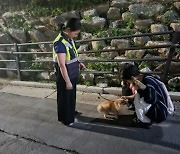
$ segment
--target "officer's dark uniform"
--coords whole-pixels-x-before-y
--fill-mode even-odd
[[[75,111],[76,101],[76,87],[79,70],[79,62],[77,58],[78,56],[77,50],[76,48],[73,40],[67,40],[67,39],[63,34],[63,33],[58,35],[54,42],[53,54],[53,58],[55,63],[56,79],[57,91],[57,103],[58,121],[59,121],[63,122],[66,126],[67,125],[74,122]],[[58,65],[57,60],[57,50],[55,47],[59,44],[57,43],[61,43],[65,46],[66,52],[66,66],[68,73],[68,75],[73,86],[73,89],[71,90],[67,90],[65,81],[61,73],[60,68]]]

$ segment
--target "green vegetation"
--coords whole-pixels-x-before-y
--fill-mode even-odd
[[[14,16],[10,23],[8,23],[8,28],[15,28],[19,29],[28,30],[32,28],[26,21],[25,23],[25,19],[20,16]]]
[[[90,69],[100,71],[113,71],[113,68],[117,67],[117,63],[105,62],[101,62],[97,63],[88,63],[87,68]]]
[[[111,37],[116,36],[131,35],[135,33],[131,30],[126,29],[128,30],[123,30],[119,28],[111,28],[109,29],[104,31],[100,31],[95,34],[96,36],[101,38],[102,37]]]
[[[1,0],[0,13],[1,14],[5,13],[3,12],[12,11],[23,10],[28,11],[30,15],[38,17],[39,16],[45,16],[58,15],[63,12],[67,11],[76,10],[81,10],[86,8],[90,8],[98,4],[105,3],[109,0],[70,0],[66,1],[62,0],[8,0],[10,1],[5,0]]]

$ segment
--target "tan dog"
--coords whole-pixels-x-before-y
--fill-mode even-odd
[[[97,110],[99,113],[103,113],[104,114],[104,118],[108,118],[107,117],[108,114],[112,114],[116,115],[116,119],[118,115],[119,115],[122,108],[121,104],[122,105],[128,104],[128,100],[126,99],[120,98],[118,99],[110,100],[103,102],[97,106]]]

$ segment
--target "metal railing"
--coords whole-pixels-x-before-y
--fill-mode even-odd
[[[80,54],[84,54],[95,53],[100,52],[98,53],[109,52],[122,52],[128,50],[150,49],[168,48],[170,48],[170,50],[167,58],[152,58],[132,59],[116,59],[112,60],[108,59],[98,60],[83,60],[83,62],[91,63],[98,62],[133,62],[152,61],[150,62],[157,61],[161,61],[166,62],[164,69],[160,72],[151,72],[149,73],[155,74],[159,74],[164,82],[166,82],[171,63],[172,61],[176,62],[180,62],[180,59],[173,59],[173,55],[176,49],[176,48],[180,48],[179,41],[180,43],[180,31],[168,31],[166,32],[149,33],[143,34],[139,34],[120,36],[116,37],[100,38],[93,39],[81,40],[75,41],[78,43],[83,43],[95,41],[111,40],[116,39],[124,39],[138,37],[148,36],[165,35],[171,35],[172,39],[170,44],[163,45],[149,46],[132,47],[117,49],[112,49],[93,51],[86,51],[78,53]],[[16,64],[16,69],[6,68],[0,68],[0,71],[17,71],[17,75],[19,80],[21,80],[22,79],[21,72],[35,72],[54,71],[52,70],[46,70],[40,69],[36,70],[30,69],[21,69],[21,64],[24,63],[37,63],[41,62],[42,63],[46,63],[48,62],[53,63],[53,61],[49,60],[33,60],[29,61],[23,60],[20,59],[20,55],[26,55],[31,54],[29,55],[38,54],[52,54],[52,52],[19,52],[18,47],[23,46],[28,46],[46,44],[51,44],[54,42],[38,42],[34,43],[30,43],[16,44],[17,43],[11,44],[0,44],[0,47],[13,47],[13,50],[9,51],[0,51],[0,54],[6,54],[15,55],[16,58],[14,59],[0,60],[0,62],[15,62]],[[100,74],[106,74],[115,73],[113,72],[103,72],[93,71],[87,72],[89,71],[83,71],[86,73],[92,73],[97,75]]]

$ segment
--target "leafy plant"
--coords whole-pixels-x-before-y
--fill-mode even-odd
[[[117,67],[117,64],[116,63],[104,62],[99,62],[97,63],[88,63],[87,68],[90,69],[100,71],[112,71],[114,67]]]

